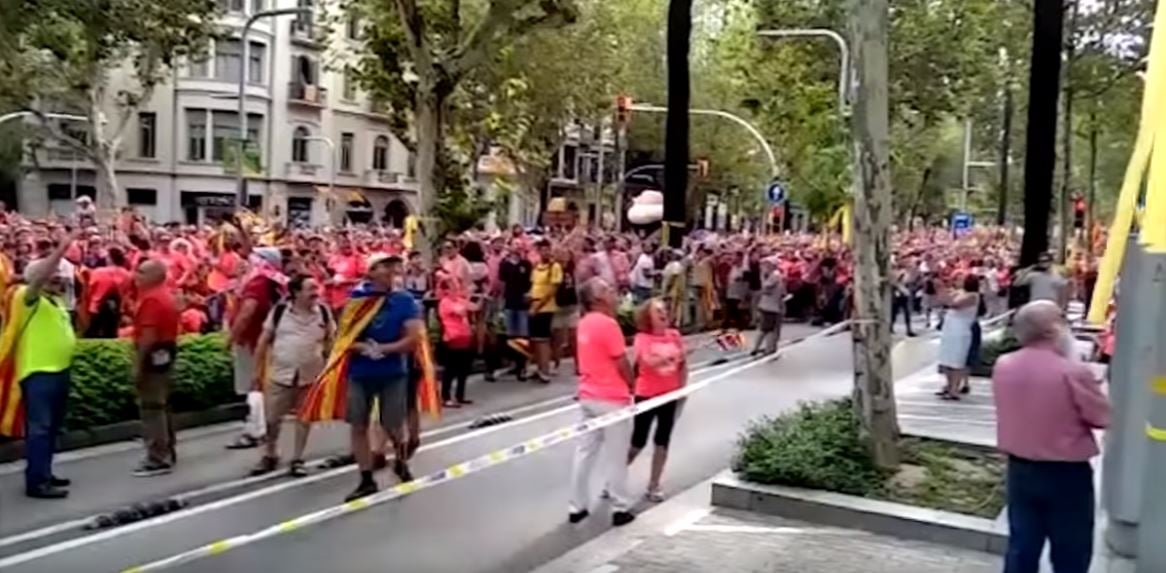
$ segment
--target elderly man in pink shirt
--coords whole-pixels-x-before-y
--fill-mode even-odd
[[[577,356],[579,372],[578,399],[585,420],[600,417],[628,406],[632,403],[631,391],[634,379],[632,367],[627,357],[623,333],[615,317],[616,295],[613,287],[600,277],[593,277],[582,285],[579,295],[584,314],[577,327]],[[623,526],[635,519],[631,511],[631,498],[627,491],[627,456],[632,430],[631,420],[624,420],[581,436],[575,453],[571,477],[572,495],[569,508],[569,522],[577,523],[588,517],[591,498],[590,478],[595,465],[599,463],[613,509],[612,521],[615,526]]]
[[[1008,454],[1007,501],[1010,535],[1004,573],[1037,573],[1044,544],[1049,540],[1051,560],[1055,573],[1087,573],[1091,559],[1095,510],[1092,468],[1088,460],[1100,453],[1092,431],[1109,425],[1110,406],[1097,381],[1087,367],[1073,359],[1062,343],[1068,333],[1060,308],[1051,301],[1033,301],[1017,312],[1013,327],[1023,349],[1001,357],[992,371],[997,420],[997,440],[999,449]]]

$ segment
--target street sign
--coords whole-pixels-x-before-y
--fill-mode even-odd
[[[775,205],[779,205],[784,203],[786,199],[786,190],[783,184],[780,182],[774,181],[766,188],[766,197],[770,204]]]
[[[957,212],[952,215],[952,220],[951,225],[953,234],[956,236],[961,236],[970,232],[974,221],[973,217],[970,213],[962,212]]]

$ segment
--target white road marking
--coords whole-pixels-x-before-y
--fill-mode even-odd
[[[293,480],[279,483],[263,488],[145,520],[31,550],[0,559],[0,570],[62,552],[130,534],[148,528],[228,507],[273,494],[354,472],[351,465]],[[416,453],[433,450],[485,436],[493,433],[566,413],[579,408],[573,403],[568,405],[510,422],[480,429],[435,443],[421,446]],[[693,370],[690,375],[718,369],[726,365],[722,364]],[[546,401],[550,402],[570,400],[574,397],[570,395]],[[219,484],[202,489],[206,490],[223,486]],[[523,408],[530,410],[534,405]],[[247,478],[243,481],[257,478]]]

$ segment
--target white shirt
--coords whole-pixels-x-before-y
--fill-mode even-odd
[[[631,272],[631,283],[633,287],[646,288],[650,289],[653,285],[653,280],[651,274],[655,267],[653,259],[650,255],[643,253],[639,257]]]

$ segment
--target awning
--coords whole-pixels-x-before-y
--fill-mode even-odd
[[[361,189],[353,187],[338,187],[335,187],[335,198],[342,199],[350,203],[354,203],[369,204],[370,202]],[[330,196],[329,187],[325,185],[318,185],[314,187],[318,193],[327,197]]]

